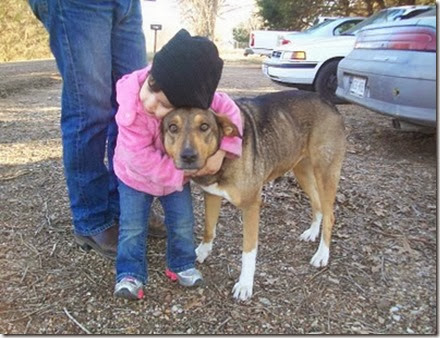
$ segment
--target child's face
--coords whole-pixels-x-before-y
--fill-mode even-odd
[[[158,119],[162,119],[165,115],[174,109],[174,107],[169,101],[163,92],[164,91],[153,92],[148,84],[148,77],[142,86],[139,95],[141,101],[145,110],[150,113],[155,115]]]

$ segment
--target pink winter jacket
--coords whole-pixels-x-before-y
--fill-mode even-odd
[[[114,170],[120,180],[134,189],[156,196],[163,196],[178,191],[182,191],[184,185],[187,181],[184,177],[184,172],[176,168],[172,159],[165,153],[160,134],[160,120],[145,111],[139,97],[140,88],[148,76],[151,65],[145,68],[123,76],[116,84],[118,108],[116,116],[116,121],[118,125],[118,135],[114,158]],[[226,115],[238,128],[241,135],[243,128],[239,109],[231,98],[226,93],[216,92],[212,101],[211,109],[220,114]],[[242,140],[238,137],[223,137],[220,148],[226,151],[228,156],[241,156]]]

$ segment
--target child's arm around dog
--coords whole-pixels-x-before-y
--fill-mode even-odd
[[[153,192],[159,196],[168,194],[173,191],[181,191],[185,181],[183,171],[176,168],[169,156],[165,154],[160,138],[159,129],[160,121],[151,114],[146,114],[138,97],[139,88],[148,74],[148,67],[125,76],[117,83],[117,99],[119,107],[116,117],[119,131],[114,164],[116,173],[120,179],[141,191]]]

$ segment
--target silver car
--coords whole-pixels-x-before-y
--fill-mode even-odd
[[[337,72],[338,84],[336,95],[350,102],[358,104],[377,112],[394,118],[394,125],[398,127],[403,122],[421,126],[436,127],[436,20],[435,9],[410,19],[386,24],[368,26],[359,32],[354,49],[339,63]]]

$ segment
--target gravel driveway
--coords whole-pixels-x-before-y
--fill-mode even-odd
[[[389,119],[354,105],[338,105],[346,124],[348,147],[336,204],[336,219],[329,267],[317,269],[308,264],[319,243],[299,242],[298,237],[310,225],[310,208],[306,197],[299,188],[293,176],[287,175],[265,187],[260,232],[260,241],[253,298],[246,302],[236,302],[231,295],[232,288],[239,275],[241,252],[241,215],[235,208],[224,201],[212,255],[199,267],[205,278],[205,286],[189,290],[171,283],[165,276],[165,240],[149,239],[149,281],[144,302],[129,302],[113,298],[114,264],[92,252],[83,252],[73,243],[68,202],[62,169],[59,123],[61,81],[52,60],[0,65],[0,260],[2,288],[0,295],[0,332],[12,334],[173,334],[303,334],[307,333],[336,334],[364,333],[383,334],[437,334],[437,302],[436,277],[437,245],[436,220],[437,207],[436,156],[436,135],[392,130]],[[233,96],[250,96],[286,89],[272,83],[262,75],[258,63],[226,63],[219,89]],[[201,238],[203,215],[201,191],[193,184],[197,226],[197,243]]]

